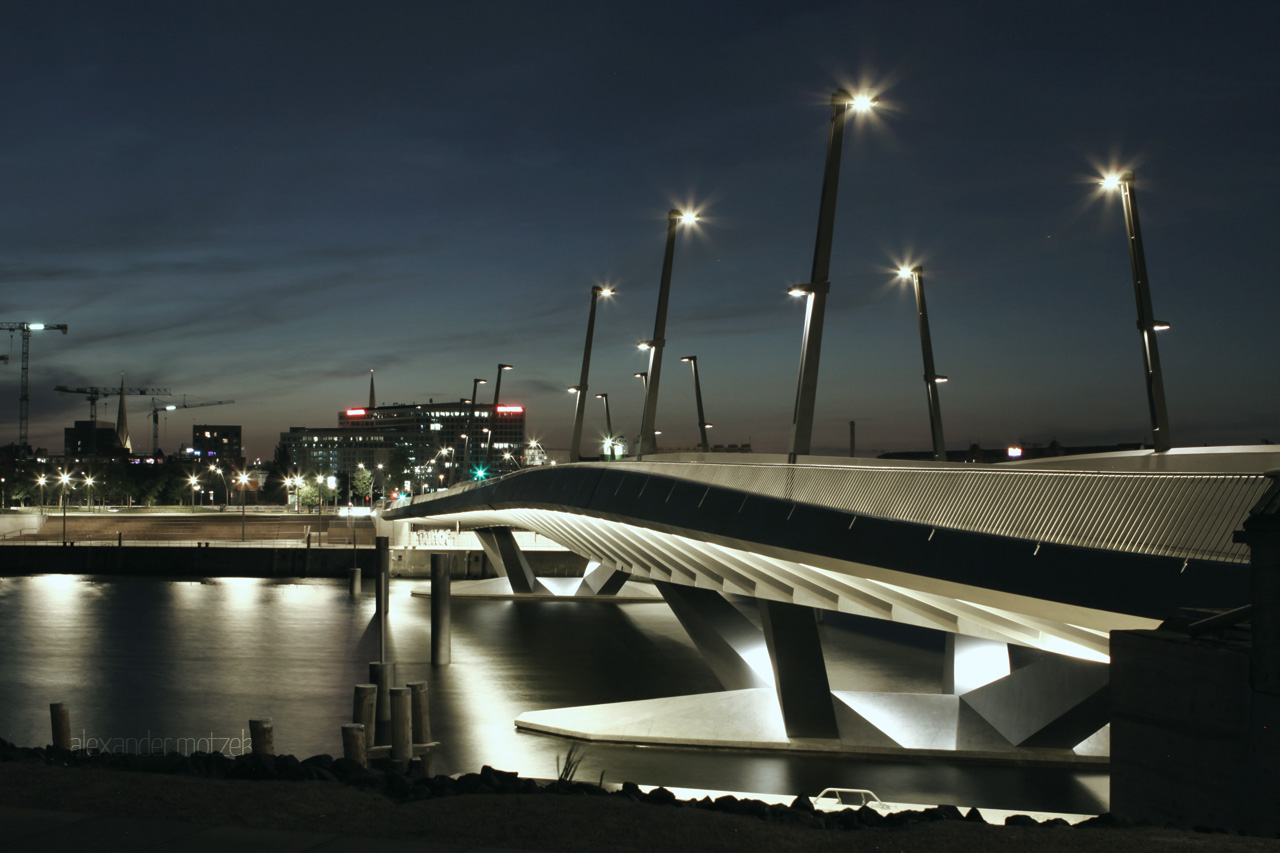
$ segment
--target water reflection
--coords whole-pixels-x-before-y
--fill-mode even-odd
[[[41,576],[0,579],[0,628],[7,640],[0,670],[0,735],[23,745],[48,743],[48,702],[69,702],[75,736],[106,743],[157,738],[169,747],[208,738],[227,751],[254,716],[273,717],[278,750],[299,755],[340,752],[340,725],[349,719],[352,685],[368,680],[367,662],[378,659],[379,637],[370,582],[360,600],[348,600],[345,581],[230,579],[208,581]],[[399,682],[429,681],[433,736],[445,744],[435,766],[443,773],[471,771],[486,763],[534,776],[552,777],[569,744],[562,739],[515,730],[513,719],[528,710],[714,691],[719,686],[664,603],[514,602],[453,599],[453,665],[434,669],[429,663],[430,603],[408,595],[417,582],[395,580],[391,590],[388,657],[399,664]],[[784,756],[743,752],[592,745],[581,767],[580,778],[690,787],[787,793],[815,792],[824,786],[869,787],[885,798],[916,802],[948,802],[1009,808],[1090,812],[1106,809],[1106,773],[956,763],[864,761],[822,756]],[[869,637],[826,624],[824,633],[837,689],[936,691],[937,652],[893,637]]]

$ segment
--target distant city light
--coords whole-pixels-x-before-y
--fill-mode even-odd
[[[366,414],[366,410],[362,408],[352,408],[346,410],[346,415],[349,417],[364,417]]]
[[[1023,456],[1023,449],[1019,446],[1011,446],[1007,448],[1007,456],[1010,458],[1017,458]]]

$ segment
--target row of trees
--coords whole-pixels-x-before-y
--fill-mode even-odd
[[[215,503],[238,505],[241,497],[235,480],[240,471],[225,469],[220,474],[209,470],[207,464],[194,463],[176,456],[154,464],[104,460],[93,466],[82,465],[64,469],[71,479],[64,486],[61,480],[64,468],[34,461],[18,466],[11,476],[5,476],[3,500],[7,506],[57,505],[65,494],[70,505],[169,506],[189,506],[194,499],[209,502],[208,492],[212,491]],[[323,482],[317,483],[315,473],[299,472],[293,466],[285,448],[279,444],[272,461],[266,468],[265,482],[255,493],[243,492],[249,505],[285,505],[292,494],[303,508],[314,508],[322,502],[326,505],[353,503],[361,506],[384,496],[371,471],[364,469],[334,474],[334,487],[329,486],[327,473]],[[198,489],[190,482],[194,475]]]

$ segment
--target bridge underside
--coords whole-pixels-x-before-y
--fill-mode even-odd
[[[1180,605],[1235,607],[1248,595],[1244,556],[1230,545],[1230,534],[1265,483],[1264,478],[1023,472],[963,469],[848,471],[780,466],[623,464],[530,470],[498,481],[386,507],[382,519],[431,528],[534,531],[599,564],[580,594],[609,594],[626,579],[651,581],[660,590],[741,710],[751,708],[738,732],[717,709],[727,694],[525,714],[520,725],[587,738],[637,740],[636,730],[668,742],[763,746],[776,743],[813,748],[964,750],[991,753],[1048,748],[1059,754],[1087,740],[1106,724],[1108,631],[1156,626]],[[948,631],[948,693],[923,696],[830,692],[821,665],[814,610],[835,611]],[[763,626],[747,630],[715,602],[727,594],[757,599]],[[511,557],[513,590],[531,583]],[[1008,645],[1054,653],[1032,657],[1010,654]],[[489,532],[486,550],[498,555],[502,534]],[[981,659],[986,674],[974,678],[964,662]],[[626,719],[636,721],[628,738],[613,730]]]

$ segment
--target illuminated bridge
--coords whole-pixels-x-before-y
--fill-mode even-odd
[[[381,519],[406,525],[474,530],[516,594],[541,588],[513,542],[512,529],[534,531],[591,560],[578,595],[612,595],[629,579],[653,581],[728,692],[714,697],[683,697],[700,708],[623,703],[605,715],[539,711],[520,718],[529,727],[601,739],[839,745],[867,749],[1062,750],[1075,748],[1105,726],[1109,630],[1155,627],[1181,607],[1230,608],[1248,601],[1248,549],[1232,536],[1270,483],[1254,455],[1240,471],[1102,471],[847,460],[794,465],[742,461],[658,461],[591,463],[529,469],[501,478],[386,505]],[[935,696],[829,692],[814,608],[912,624],[948,632],[945,692]],[[737,736],[680,736],[653,716],[724,715],[716,729],[744,727]],[[749,621],[723,594],[756,598],[761,628]],[[602,718],[633,720],[614,731]]]

